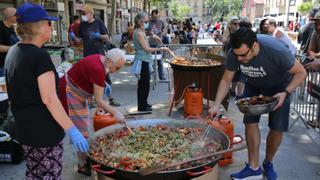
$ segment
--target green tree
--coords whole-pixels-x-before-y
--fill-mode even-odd
[[[183,5],[177,1],[171,1],[169,4],[169,8],[171,11],[175,19],[180,20],[181,20],[187,16],[190,12],[191,10],[189,6],[185,5]]]
[[[216,20],[222,18],[220,17],[227,18],[233,15],[240,16],[240,14],[242,10],[243,0],[235,0],[237,1],[231,0],[205,0],[205,6],[211,8],[213,16],[213,20],[214,18]]]
[[[156,6],[157,8],[161,8],[165,7],[168,3],[172,1],[173,0],[150,0],[150,4],[153,6]]]
[[[111,0],[111,14],[110,19],[111,17],[112,21],[110,21],[108,26],[110,35],[111,37],[115,34],[115,30],[116,26],[115,21],[112,20],[115,19],[116,15],[116,0]]]
[[[301,15],[306,15],[313,7],[313,6],[312,2],[305,2],[307,3],[303,3],[298,6],[298,11],[299,11]]]

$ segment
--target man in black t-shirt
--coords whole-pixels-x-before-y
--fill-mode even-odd
[[[105,42],[109,41],[109,37],[108,32],[106,27],[102,21],[94,18],[94,12],[93,8],[87,5],[86,4],[82,17],[82,22],[80,23],[79,32],[79,36],[82,40],[84,47],[84,57],[94,54],[100,54],[105,55],[105,50],[104,45],[105,47]]]
[[[79,36],[82,40],[84,48],[83,56],[85,57],[94,54],[100,54],[105,55],[105,43],[109,41],[109,38],[108,31],[105,25],[101,20],[97,19],[94,18],[94,11],[92,7],[87,5],[86,4],[82,17],[82,22],[80,23],[79,32]],[[110,94],[109,99],[110,105],[116,106],[120,106],[120,104],[113,99]],[[109,73],[106,76],[106,82],[110,85],[112,84]]]
[[[4,9],[3,14],[3,21],[0,21],[0,76],[4,76],[3,69],[5,58],[8,51],[10,47],[19,41],[13,27],[16,22],[16,18],[15,13],[16,15],[16,9],[14,8],[9,7],[9,8]]]

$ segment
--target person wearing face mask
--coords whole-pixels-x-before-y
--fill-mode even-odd
[[[14,25],[17,23],[15,13],[16,15],[16,9],[11,7],[4,9],[3,14],[3,21],[0,21],[0,77],[4,76],[3,68],[6,55],[10,47],[18,42],[19,40],[16,34],[14,29]]]
[[[124,66],[125,62],[125,54],[120,49],[116,48],[108,51],[105,56],[98,54],[91,55],[84,58],[74,65],[72,67],[60,80],[60,98],[65,110],[75,125],[81,132],[83,136],[88,137],[89,133],[88,134],[90,120],[89,115],[89,110],[87,104],[88,99],[93,95],[98,106],[107,112],[110,112],[119,123],[125,118],[122,113],[108,105],[103,99],[105,84],[105,75],[108,73],[114,73]],[[89,176],[91,171],[86,153],[79,152],[78,155],[78,172]]]
[[[99,53],[97,54],[105,55],[105,47],[104,49],[105,42],[109,41],[108,31],[106,27],[102,21],[94,18],[94,11],[92,7],[88,5],[85,5],[83,13],[81,17],[82,21],[80,24],[79,29],[79,35],[77,35],[81,38],[84,48],[83,56],[85,57],[89,55],[95,54]]]
[[[80,23],[79,32],[79,36],[82,40],[83,44],[83,56],[85,57],[94,54],[98,54],[105,55],[106,50],[105,45],[108,41],[109,43],[109,38],[108,31],[105,25],[101,20],[97,19],[94,18],[94,11],[92,7],[88,5],[85,5],[83,13],[81,17],[82,18],[82,22]],[[109,104],[115,106],[120,106],[120,102],[119,104],[110,94],[109,97]],[[112,83],[109,74],[106,74],[105,80],[110,86]]]
[[[150,47],[147,39],[145,30],[149,28],[148,18],[148,14],[144,12],[140,12],[134,17],[135,29],[133,35],[133,41],[136,52],[132,69],[133,72],[138,79],[137,98],[138,96],[138,111],[152,111],[152,108],[150,104],[148,104],[148,98],[150,87],[150,75],[153,70],[152,66],[153,60],[151,56],[152,52],[162,51],[166,51],[169,49],[164,47],[158,48],[152,48]],[[155,38],[158,37],[155,35],[151,35]]]
[[[9,100],[11,103],[11,110],[15,120],[16,136],[17,140],[22,144],[26,159],[26,179],[61,179],[63,164],[63,140],[65,133],[68,134],[75,150],[84,153],[88,151],[88,144],[86,140],[65,112],[57,94],[58,80],[58,76],[49,54],[42,46],[50,39],[52,34],[51,21],[56,21],[59,19],[49,16],[42,6],[31,3],[25,3],[17,8],[17,33],[21,38],[21,42],[16,44],[9,49],[5,62],[5,75]]]

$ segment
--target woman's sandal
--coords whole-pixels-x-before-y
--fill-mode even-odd
[[[78,165],[78,169],[77,172],[84,175],[89,176],[91,176],[91,168],[90,163],[86,163],[86,164],[82,166]]]

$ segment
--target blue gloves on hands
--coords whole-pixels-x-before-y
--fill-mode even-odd
[[[67,133],[71,140],[73,144],[74,149],[77,151],[83,152],[87,152],[89,150],[89,146],[86,139],[75,126],[73,126],[67,130]]]
[[[71,31],[69,34],[69,35],[72,40],[75,39],[76,36],[75,36],[74,32]]]
[[[101,37],[101,34],[98,32],[89,32],[89,39],[97,39]]]

